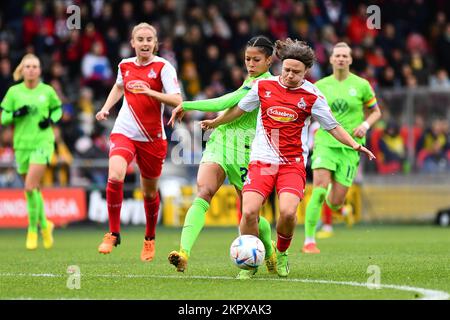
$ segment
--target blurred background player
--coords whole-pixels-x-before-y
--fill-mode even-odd
[[[36,249],[38,245],[38,225],[40,225],[44,248],[48,249],[53,246],[53,223],[46,219],[44,200],[40,189],[42,180],[47,166],[50,162],[54,151],[55,136],[51,124],[57,122],[62,116],[61,102],[53,88],[41,81],[41,71],[40,60],[33,54],[26,54],[12,75],[15,81],[24,80],[19,83],[10,87],[1,103],[2,112],[1,125],[14,125],[14,150],[18,173],[23,177],[28,216],[28,229],[26,241],[26,248],[30,250]]]
[[[324,201],[331,210],[338,211],[344,203],[348,189],[352,184],[357,172],[360,158],[358,152],[334,139],[328,132],[319,128],[315,134],[312,158],[313,182],[313,189],[311,197],[306,209],[305,224],[305,240],[302,252],[307,253],[321,253],[316,245],[315,236],[316,228]],[[364,145],[367,130],[382,116],[375,95],[368,81],[350,72],[350,66],[352,62],[351,49],[345,42],[339,42],[334,47],[330,58],[330,62],[333,68],[333,74],[316,82],[316,85],[326,98],[336,119],[348,133],[352,135],[358,143]],[[322,231],[331,235],[332,229],[330,213],[328,210],[329,220],[322,226]],[[370,112],[365,120],[365,109]]]
[[[279,218],[276,225],[277,233],[276,251],[277,255],[277,272],[280,277],[287,277],[289,273],[288,251],[295,229],[297,217],[297,208],[303,196],[306,178],[305,170],[308,153],[306,142],[308,138],[308,127],[312,116],[319,122],[321,126],[337,139],[356,150],[366,153],[370,159],[374,158],[372,153],[353,139],[335,120],[325,99],[319,90],[310,82],[304,79],[305,74],[312,66],[315,58],[313,50],[304,42],[288,38],[284,41],[276,41],[276,55],[282,62],[282,71],[281,76],[257,81],[247,95],[239,102],[238,106],[228,111],[215,119],[202,121],[203,128],[213,128],[233,120],[247,112],[259,109],[257,124],[256,135],[252,145],[249,170],[243,191],[243,214],[240,225],[241,235],[250,234],[258,236],[258,218],[260,208],[275,186],[279,197]]]
[[[98,248],[99,253],[109,254],[116,245],[120,244],[120,213],[123,197],[123,185],[128,166],[135,157],[140,170],[141,186],[143,194],[146,219],[146,228],[144,242],[141,254],[141,261],[151,261],[155,253],[155,230],[158,216],[160,201],[158,190],[158,180],[161,174],[163,164],[167,151],[167,142],[162,120],[163,104],[178,106],[182,101],[175,68],[166,60],[156,55],[158,47],[157,33],[154,27],[146,23],[140,23],[133,28],[131,36],[131,45],[135,50],[136,56],[128,59],[123,59],[120,63],[116,82],[111,91],[103,107],[96,115],[96,119],[100,121],[107,119],[110,110],[121,97],[125,95],[121,109],[118,115],[110,137],[111,143],[109,158],[109,169],[106,195],[108,210],[110,232],[106,233],[102,242]]]
[[[254,111],[230,123],[219,126],[210,136],[199,167],[197,178],[197,196],[187,213],[182,231],[181,238],[180,250],[171,252],[168,258],[171,264],[177,266],[177,271],[182,272],[186,269],[188,260],[191,254],[191,250],[205,223],[205,215],[209,207],[211,200],[227,177],[236,190],[241,205],[243,184],[245,180],[250,156],[250,146],[254,137],[258,110]],[[256,80],[271,77],[269,70],[272,63],[273,44],[266,36],[256,36],[249,40],[245,52],[245,64],[248,74],[247,78],[238,90],[218,98],[183,103],[172,111],[172,117],[169,122],[173,125],[176,119],[181,119],[186,110],[196,110],[208,112],[218,112],[235,106],[250,90]],[[269,223],[264,217],[259,217],[259,236],[264,244],[266,251],[265,261],[269,272],[276,273],[276,258],[271,239],[271,227]],[[253,275],[253,271],[243,270],[239,273],[238,278],[245,279]]]

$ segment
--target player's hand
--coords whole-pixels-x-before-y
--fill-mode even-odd
[[[150,97],[152,96],[153,90],[148,86],[147,86],[140,84],[136,84],[134,88],[136,90],[135,93],[136,94],[144,94]]]
[[[109,115],[109,111],[105,110],[101,109],[103,110],[101,110],[97,113],[95,117],[96,117],[96,120],[100,121],[105,120],[107,119]]]
[[[51,118],[50,117],[42,119],[39,123],[39,127],[42,129],[45,129],[49,127],[52,122]]]
[[[364,137],[366,134],[368,130],[369,129],[362,124],[355,128],[353,132],[353,136],[360,138]]]
[[[369,159],[370,160],[376,159],[375,155],[368,149],[365,147],[361,145],[359,145],[353,148],[353,149],[359,152],[365,153]]]
[[[211,119],[213,120],[206,120],[200,121],[201,128],[204,130],[213,129],[217,127],[217,124],[215,123],[215,119]]]
[[[183,109],[182,104],[180,104],[175,108],[173,109],[171,117],[168,122],[168,125],[171,125],[173,129],[175,122],[177,119],[179,123],[180,122],[184,116],[185,112]]]
[[[26,105],[25,105],[21,107],[20,108],[13,112],[13,117],[20,117],[28,114],[29,112],[30,107]]]

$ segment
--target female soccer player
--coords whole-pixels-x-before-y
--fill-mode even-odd
[[[311,83],[303,78],[314,62],[314,52],[305,42],[288,39],[276,42],[276,53],[282,62],[282,76],[259,80],[237,106],[215,119],[202,121],[202,128],[213,128],[233,120],[247,112],[259,109],[256,134],[252,147],[248,176],[243,188],[243,215],[240,225],[241,234],[250,234],[258,236],[258,228],[257,221],[260,208],[275,186],[278,194],[280,215],[277,224],[277,272],[280,277],[287,277],[289,273],[288,251],[295,229],[297,208],[303,196],[306,174],[305,169],[308,152],[306,142],[311,115],[319,121],[320,125],[338,140],[356,150],[366,153],[370,159],[374,158],[373,154],[367,149],[356,142],[335,120],[325,99],[319,90]]]
[[[234,122],[220,126],[210,137],[201,161],[197,177],[197,196],[187,213],[181,237],[180,251],[174,251],[169,254],[169,262],[177,267],[177,271],[182,272],[186,269],[191,250],[205,222],[205,214],[209,207],[210,201],[223,183],[227,175],[230,182],[235,187],[241,204],[242,196],[241,191],[246,177],[250,153],[250,146],[255,133],[257,110],[250,113]],[[247,94],[256,80],[270,77],[269,68],[272,62],[273,44],[266,36],[256,36],[249,40],[245,52],[245,64],[249,76],[238,90],[218,98],[191,102],[184,102],[172,111],[172,117],[169,122],[173,125],[176,119],[181,119],[185,110],[195,110],[217,112],[233,107]],[[266,265],[270,273],[276,273],[275,253],[273,249],[271,238],[271,228],[269,223],[264,217],[260,217],[259,224],[259,235],[265,246],[266,252]],[[239,273],[238,278],[249,278],[256,270],[249,272],[244,270]]]
[[[327,237],[332,236],[332,225],[331,210],[337,211],[343,206],[348,189],[352,184],[357,172],[359,163],[359,153],[353,150],[332,138],[326,131],[319,129],[315,135],[312,159],[313,181],[313,188],[312,195],[306,209],[305,226],[305,240],[302,252],[307,253],[321,253],[316,244],[315,238],[316,228],[323,203],[326,202],[325,213],[326,222],[318,236]],[[354,136],[357,142],[364,144],[367,131],[382,115],[374,93],[368,81],[355,75],[349,71],[352,62],[351,49],[345,42],[339,42],[333,49],[330,62],[333,67],[333,74],[318,81],[316,85],[324,94],[331,107],[333,114],[346,131]],[[364,108],[368,109],[368,117],[364,119]]]
[[[40,80],[41,70],[39,58],[32,54],[26,54],[12,75],[15,81],[23,79],[22,82],[9,88],[1,104],[2,111],[1,120],[2,125],[14,124],[14,149],[18,173],[23,177],[28,216],[28,229],[26,241],[26,248],[30,250],[36,249],[38,245],[38,225],[40,225],[44,248],[49,249],[53,246],[53,223],[45,218],[44,202],[40,187],[46,167],[49,163],[54,151],[54,144],[55,138],[51,124],[57,122],[62,116],[61,102],[53,88]]]
[[[158,46],[157,33],[154,27],[146,23],[140,23],[133,28],[131,38],[131,45],[135,50],[136,56],[128,59],[123,59],[119,64],[117,79],[103,107],[96,115],[96,119],[100,121],[107,119],[110,110],[124,94],[123,102],[110,137],[111,143],[109,158],[109,169],[106,196],[108,211],[110,232],[106,233],[98,249],[100,253],[109,254],[115,246],[120,245],[120,213],[123,197],[123,184],[128,166],[135,156],[141,175],[141,184],[144,200],[146,219],[146,228],[144,241],[141,257],[141,261],[151,261],[155,253],[155,232],[160,202],[158,190],[158,182],[167,150],[167,143],[162,121],[163,103],[174,107],[179,105],[182,101],[175,68],[166,60],[156,55]]]

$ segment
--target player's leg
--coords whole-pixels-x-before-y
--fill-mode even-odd
[[[276,188],[279,198],[279,207],[280,215],[277,224],[277,272],[280,277],[287,277],[289,273],[288,254],[288,249],[291,243],[296,225],[297,219],[297,210],[300,202],[304,195],[303,192],[306,180],[306,173],[303,164],[297,164],[281,165],[276,184]]]
[[[40,182],[45,172],[46,166],[43,164],[30,164],[24,180],[25,193],[27,202],[27,207],[29,222],[26,245],[27,249],[33,250],[37,248],[38,231],[39,213],[39,195],[40,191],[39,190]]]
[[[146,229],[141,252],[141,261],[151,261],[155,254],[155,238],[156,228],[160,206],[160,198],[158,190],[158,182],[162,172],[163,165],[167,152],[167,140],[159,139],[150,143],[137,141],[133,142],[136,149],[136,161],[141,173],[141,185],[143,196],[144,207],[146,219]]]
[[[144,207],[146,219],[146,227],[144,240],[143,247],[141,253],[141,261],[151,261],[155,254],[155,241],[156,227],[158,219],[158,215],[160,207],[160,198],[158,190],[158,178],[154,179],[147,179],[141,176],[141,186],[143,194]]]
[[[331,180],[332,171],[322,168],[318,168],[313,170],[313,188],[311,197],[306,208],[305,221],[305,240],[302,252],[307,253],[320,253],[320,251],[317,247],[315,238],[317,225],[318,223],[327,192],[327,188]]]
[[[277,222],[277,262],[277,272],[280,277],[287,277],[289,273],[288,254],[288,249],[290,246],[297,220],[297,210],[300,199],[298,195],[288,192],[283,192],[279,194],[280,216]]]
[[[168,255],[169,262],[177,267],[177,271],[182,272],[186,269],[188,259],[191,253],[192,248],[205,224],[205,216],[212,198],[223,183],[225,179],[225,172],[221,166],[217,163],[209,162],[202,162],[199,167],[199,170],[197,176],[197,195],[187,213],[185,219],[182,231],[179,251],[173,251]]]

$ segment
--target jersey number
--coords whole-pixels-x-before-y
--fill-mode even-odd
[[[247,176],[248,170],[248,169],[244,167],[240,167],[241,175],[241,180],[244,184]]]

